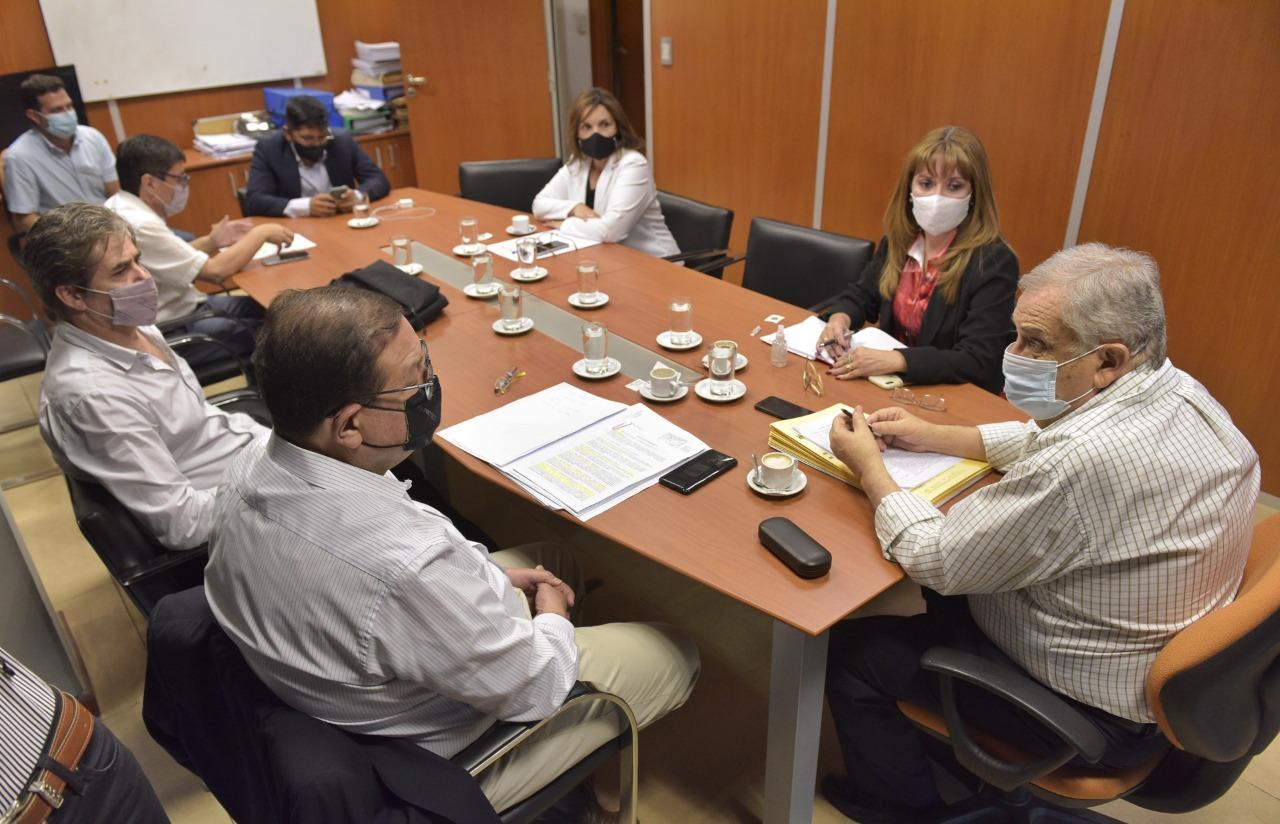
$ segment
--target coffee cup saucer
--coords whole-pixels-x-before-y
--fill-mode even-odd
[[[497,296],[501,288],[495,283],[490,291],[482,291],[475,283],[464,285],[462,292],[468,297],[478,299],[489,299]]]
[[[518,231],[513,225],[505,228],[505,231],[510,235],[517,237],[521,237],[536,233],[538,230],[535,226],[529,225],[525,231]]]
[[[621,371],[621,362],[614,358],[610,357],[606,359],[607,363],[605,370],[598,374],[592,374],[586,371],[586,363],[585,359],[580,359],[572,365],[572,370],[574,374],[582,378],[590,380],[598,380],[614,376]]]
[[[678,385],[674,394],[670,396],[662,397],[652,394],[650,384],[646,383],[641,385],[638,391],[641,396],[647,400],[657,403],[667,403],[679,400],[685,397],[688,393],[688,385],[684,384]]]
[[[726,403],[735,401],[745,396],[747,389],[746,384],[737,379],[733,379],[730,394],[722,396],[713,394],[711,390],[713,382],[709,377],[697,382],[694,387],[695,394],[704,400],[715,403]]]
[[[521,319],[520,325],[514,329],[507,329],[501,319],[494,321],[491,328],[500,335],[512,336],[524,334],[534,328],[534,322],[532,318],[525,317]]]
[[[735,371],[742,371],[747,367],[749,362],[746,356],[740,352],[738,352],[735,361]],[[709,368],[709,354],[702,356],[701,363],[704,368]]]
[[[519,268],[511,270],[510,277],[514,280],[527,283],[538,281],[548,276],[549,272],[546,268],[540,266],[536,266],[529,269],[523,269]]]
[[[580,309],[594,309],[602,307],[609,302],[609,296],[602,292],[597,292],[597,300],[592,303],[586,303],[581,301],[579,292],[575,292],[570,294],[567,298],[568,303],[573,306]]]
[[[360,229],[371,228],[378,225],[380,221],[377,217],[370,216],[363,218],[350,218],[347,222],[348,226],[355,229]]]
[[[487,247],[482,243],[476,243],[469,245],[459,244],[452,248],[452,254],[463,257],[470,257],[486,251]]]
[[[698,347],[703,341],[702,336],[696,332],[690,332],[690,337],[687,343],[683,344],[676,344],[671,341],[671,331],[665,331],[658,334],[656,338],[658,345],[666,349],[677,351],[684,351]]]
[[[774,489],[764,486],[755,479],[756,470],[753,468],[748,470],[746,477],[747,485],[756,493],[766,497],[783,498],[793,496],[804,490],[807,484],[807,477],[797,465],[794,470],[793,483],[786,489]]]

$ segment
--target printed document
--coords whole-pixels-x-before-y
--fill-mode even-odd
[[[548,243],[559,242],[565,245],[553,251],[542,252],[537,255],[538,259],[543,259],[587,248],[591,246],[598,245],[598,241],[568,236],[558,231],[547,231],[509,239],[486,246],[490,252],[513,262],[518,262],[516,243],[526,238],[533,238],[539,243]]]
[[[961,462],[962,458],[930,452],[913,452],[891,447],[882,452],[885,467],[896,484],[904,489],[913,489]],[[798,425],[794,431],[833,457],[829,437],[831,425],[829,421],[820,421],[804,425]]]
[[[811,360],[816,359],[832,364],[835,360],[825,351],[817,352],[818,342],[827,324],[816,316],[811,316],[799,324],[784,329],[788,351]],[[903,344],[877,327],[867,327],[853,334],[851,341],[852,347],[864,347],[885,350],[904,348]],[[771,345],[776,332],[761,336],[759,340]]]
[[[299,233],[295,233],[292,241],[286,248],[286,250],[308,250],[316,247],[317,244]],[[253,260],[259,260],[277,254],[279,250],[278,244],[272,243],[264,243],[253,256]]]

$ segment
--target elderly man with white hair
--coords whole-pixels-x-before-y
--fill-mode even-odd
[[[830,435],[834,452],[861,478],[884,554],[927,590],[926,614],[855,619],[834,627],[829,645],[827,691],[848,775],[824,779],[823,792],[838,809],[859,821],[908,820],[941,803],[917,733],[895,707],[897,699],[936,705],[938,682],[918,665],[922,652],[935,645],[954,646],[1019,667],[1084,714],[1109,742],[1101,764],[1114,769],[1144,763],[1169,746],[1158,731],[1143,688],[1154,657],[1174,635],[1200,617],[1234,599],[1244,569],[1260,475],[1257,453],[1201,384],[1167,360],[1164,310],[1156,263],[1144,254],[1093,243],[1060,251],[1023,278],[1013,318],[1018,336],[1003,355],[1006,398],[1033,420],[971,427],[929,423],[896,407],[836,420]],[[893,483],[879,455],[883,445],[987,460],[1004,476],[955,505],[947,515]],[[956,687],[968,721],[1031,753],[1049,753],[1054,738],[1027,717],[981,690]]]

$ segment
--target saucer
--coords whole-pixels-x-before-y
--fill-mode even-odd
[[[534,328],[534,322],[532,318],[525,317],[521,319],[521,323],[519,327],[513,330],[509,330],[503,326],[504,321],[500,319],[493,322],[492,327],[493,331],[501,335],[512,336],[523,334]]]
[[[586,359],[581,359],[575,362],[572,366],[572,370],[574,374],[585,379],[592,380],[597,380],[611,377],[617,374],[621,371],[621,363],[616,359],[611,357],[606,359],[607,363],[607,367],[605,371],[599,374],[591,374],[586,371],[585,367]]]
[[[735,371],[742,371],[748,366],[748,360],[746,356],[739,351],[735,359]],[[702,356],[701,364],[705,368],[709,368],[709,354]]]
[[[576,292],[569,295],[567,299],[569,304],[577,308],[584,309],[592,309],[599,308],[607,304],[610,301],[608,295],[602,292],[597,292],[598,298],[594,303],[582,303],[579,298],[580,293]]]
[[[454,246],[451,252],[455,255],[465,257],[470,257],[485,251],[487,247],[481,243],[476,243],[469,246],[461,244]]]
[[[659,397],[652,394],[650,390],[649,384],[645,383],[638,390],[640,395],[647,400],[658,403],[666,403],[676,401],[685,397],[688,393],[688,385],[682,383],[676,387],[676,392],[672,396],[664,397]]]
[[[687,344],[679,345],[671,343],[669,331],[664,331],[657,336],[656,340],[659,346],[674,351],[683,351],[695,348],[701,345],[703,339],[699,333],[691,332],[691,339]]]
[[[411,263],[398,265],[396,267],[406,274],[415,277],[422,274],[424,270],[423,266],[420,264],[415,262]]]
[[[514,280],[521,282],[533,282],[538,281],[548,276],[548,270],[543,267],[537,266],[530,270],[513,269],[510,273],[510,277]]]
[[[536,233],[538,229],[532,225],[529,225],[526,231],[522,232],[518,231],[512,226],[506,227],[505,231],[510,235],[520,237]]]
[[[348,226],[355,229],[360,229],[371,228],[378,225],[380,222],[378,218],[370,216],[365,218],[352,218],[347,221]]]
[[[777,490],[766,487],[758,483],[755,479],[755,468],[748,470],[746,478],[748,486],[756,493],[766,497],[784,498],[792,496],[804,490],[807,484],[807,477],[799,468],[798,463],[794,472],[792,485],[786,489]]]
[[[713,403],[725,403],[735,401],[745,396],[747,389],[745,383],[735,378],[732,382],[732,392],[726,396],[712,395],[711,390],[712,381],[709,377],[697,382],[694,386],[694,390],[698,397]]]
[[[500,290],[499,286],[495,283],[491,291],[481,291],[475,283],[464,285],[462,290],[465,295],[471,298],[480,299],[489,299],[497,296]]]

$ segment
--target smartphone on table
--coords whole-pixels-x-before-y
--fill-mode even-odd
[[[710,481],[736,466],[738,462],[735,458],[713,449],[707,449],[659,478],[659,483],[686,495],[690,494]]]

